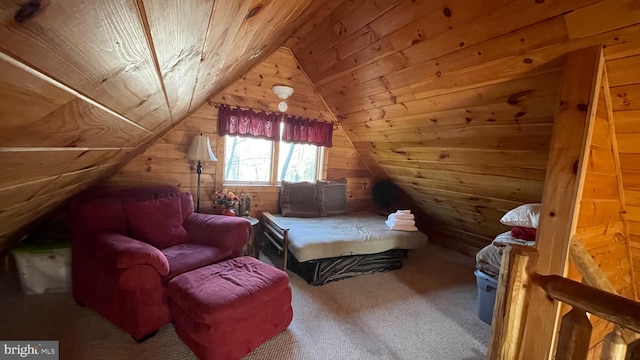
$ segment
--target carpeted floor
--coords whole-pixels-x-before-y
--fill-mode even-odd
[[[321,359],[401,359],[474,360],[485,359],[490,327],[477,319],[475,311],[477,291],[473,271],[475,261],[471,258],[429,243],[425,248],[411,251],[403,268],[392,272],[361,276],[332,283],[318,287],[312,287],[295,275],[290,273],[293,292],[294,320],[287,330],[264,344],[243,359],[247,360],[270,359],[302,360]],[[0,276],[0,340],[58,340],[60,344],[60,359],[195,359],[194,355],[177,337],[172,326],[165,327],[154,337],[142,344],[137,344],[128,335],[87,308],[77,307],[69,293],[33,295],[28,296],[21,293],[17,273],[8,273]],[[260,259],[270,262],[262,253]]]

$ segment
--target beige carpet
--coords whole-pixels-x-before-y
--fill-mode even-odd
[[[430,244],[423,249],[411,251],[403,268],[392,272],[361,276],[332,283],[319,287],[312,287],[295,275],[290,273],[293,292],[294,320],[287,330],[264,344],[243,359],[249,360],[268,359],[396,359],[479,360],[485,358],[490,327],[476,318],[475,311],[477,291],[473,274],[474,259]],[[154,337],[142,344],[137,344],[128,335],[100,317],[90,309],[78,307],[68,293],[22,296],[16,272],[0,276],[0,340],[56,340],[60,341],[61,359],[194,359],[195,357],[176,335],[172,326],[165,327]]]

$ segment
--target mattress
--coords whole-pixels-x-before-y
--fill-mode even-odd
[[[305,218],[285,217],[275,214],[271,214],[281,228],[287,228],[289,243],[288,248],[291,253],[300,262],[319,259],[355,255],[374,254],[393,249],[415,249],[423,246],[428,242],[428,237],[419,231],[411,232],[390,230],[384,222],[386,218],[372,213],[356,213],[348,215],[314,218]]]

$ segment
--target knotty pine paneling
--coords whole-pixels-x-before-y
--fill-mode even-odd
[[[190,107],[190,112],[201,107],[209,98],[223,90],[279,48],[284,41],[302,24],[323,5],[323,1],[301,0],[294,0],[283,2],[253,0],[244,2],[230,1],[214,1],[213,12],[206,36],[207,40],[203,49],[192,100]]]
[[[0,184],[2,188],[25,183],[31,180],[69,173],[102,165],[107,163],[116,162],[126,156],[131,149],[100,149],[78,148],[63,149],[55,148],[40,148],[36,149],[30,148],[17,147],[15,148],[0,148],[1,155],[0,160]]]
[[[83,176],[102,176],[91,170],[132,158],[119,177],[121,187],[131,183],[168,183],[193,188],[192,169],[180,156],[198,131],[215,135],[215,108],[204,104],[213,97],[216,102],[274,111],[277,103],[269,87],[278,82],[297,88],[289,103],[291,113],[340,123],[335,137],[341,145],[329,150],[325,165],[328,178],[348,177],[355,198],[367,196],[372,177],[391,178],[422,205],[422,211],[433,213],[433,226],[452,234],[467,234],[466,252],[495,236],[497,211],[523,202],[539,200],[556,103],[558,81],[564,53],[592,45],[605,45],[625,186],[631,189],[640,182],[633,175],[640,172],[636,142],[639,97],[637,67],[640,39],[639,11],[633,0],[548,0],[540,3],[528,0],[500,0],[482,4],[472,0],[432,1],[388,0],[375,2],[360,0],[265,2],[199,1],[181,7],[144,0],[89,4],[79,1],[47,1],[35,16],[20,23],[12,19],[23,1],[11,0],[0,4],[0,64],[5,75],[0,81],[0,147],[31,149],[43,169],[5,175],[0,194],[10,194],[10,207],[25,197],[12,194],[23,186],[31,193],[46,179],[88,170]],[[80,154],[87,151],[89,167],[59,166],[59,150],[70,148]],[[480,201],[489,205],[469,218],[469,204]],[[301,64],[284,52],[271,53],[283,44],[291,48]],[[6,169],[24,169],[26,165],[5,164]],[[436,194],[447,206],[433,206]],[[467,230],[449,229],[462,222]],[[214,173],[208,173],[207,184],[214,183]],[[145,156],[132,157],[146,149]],[[53,155],[41,156],[49,148]]]
[[[71,196],[114,172],[122,160],[144,141],[151,137],[151,132],[30,67],[0,52],[0,68],[3,74],[0,84],[0,208],[0,221],[3,225],[0,234],[0,252],[4,250],[28,231],[29,224],[49,211],[55,209]]]
[[[165,137],[148,148],[141,154],[130,161],[104,184],[109,187],[125,188],[151,186],[168,185],[178,187],[192,193],[195,199],[196,195],[197,177],[194,164],[185,158],[187,152],[194,136],[200,135],[200,130],[193,129],[192,121],[198,123],[200,119],[198,110],[185,120],[180,126],[168,133]],[[214,178],[216,163],[206,162],[203,165],[203,172],[201,176],[201,210],[211,209],[212,203],[210,193],[214,187]],[[211,147],[215,150],[218,139],[215,131],[211,132],[203,130],[203,134],[211,139]],[[215,119],[208,118],[206,120],[214,123]],[[221,159],[220,154],[216,153],[217,159]]]
[[[576,226],[576,239],[582,243],[602,272],[620,295],[633,299],[638,299],[634,282],[633,262],[630,252],[630,242],[626,218],[626,208],[622,176],[615,133],[615,125],[611,110],[608,76],[605,69],[603,76],[603,84],[600,88],[591,137],[588,143],[584,184],[580,198],[579,210]],[[594,316],[589,319],[593,326],[590,344],[591,354],[589,358],[594,359],[598,358],[599,345],[610,330],[607,321]]]
[[[151,35],[159,69],[161,73],[169,107],[174,121],[182,120],[188,112],[192,97],[208,27],[211,20],[214,0],[179,2],[169,2],[149,0],[141,0],[137,3],[143,10],[143,20]]]
[[[214,192],[224,188],[237,193],[250,193],[252,200],[252,215],[257,216],[263,211],[278,212],[278,186],[234,186],[222,183],[222,176],[216,175],[222,173],[224,156],[223,138],[217,137],[217,110],[214,104],[224,104],[268,111],[276,111],[279,100],[270,88],[276,84],[285,84],[294,87],[294,96],[287,100],[289,107],[288,113],[300,116],[309,116],[324,120],[332,121],[331,114],[289,50],[281,48],[192,114],[182,123],[130,162],[105,183],[112,187],[130,187],[152,185],[172,185],[191,192],[195,199],[197,183],[194,164],[184,158],[193,138],[201,132],[210,138],[212,148],[218,159],[217,163],[205,162],[201,179],[201,211],[216,212],[212,199]],[[340,125],[334,131],[333,147],[326,150],[325,165],[326,179],[333,180],[347,178],[348,183],[347,192],[349,208],[353,210],[362,210],[371,208],[371,189],[373,180],[370,172]]]
[[[323,2],[304,0],[283,3],[251,1],[239,3],[204,0],[177,7],[172,4],[140,0],[100,3],[45,1],[40,9],[27,18],[14,17],[24,2],[11,0],[0,4],[0,69],[3,74],[0,84],[0,151],[4,157],[1,162],[3,173],[0,183],[0,194],[4,211],[0,217],[9,216],[9,209],[22,206],[24,225],[45,213],[30,211],[27,202],[50,210],[58,207],[36,201],[53,192],[64,194],[63,189],[72,187],[59,179],[74,179],[76,185],[69,194],[113,173],[126,159],[131,159],[184,119],[189,111],[200,107],[206,99],[232,82],[279,46],[308,17],[323,7]],[[157,161],[145,165],[158,171],[167,166]],[[186,177],[174,177],[167,181],[184,185]],[[201,121],[197,121],[196,128],[207,130]],[[149,176],[141,176],[144,181],[158,181]],[[322,117],[321,113],[309,111],[316,117]],[[0,250],[5,250],[4,241],[0,241]],[[96,171],[107,166],[109,171]]]
[[[18,0],[4,1],[0,6],[0,50],[13,57],[19,59],[45,74],[102,104],[151,131],[168,126],[171,122],[171,116],[137,7],[134,1],[88,3],[78,0],[57,2],[46,5],[30,20],[19,23],[12,19],[24,1]]]
[[[626,82],[618,89],[625,94],[613,100],[614,107],[624,105],[626,110],[635,110],[636,90],[628,88],[630,79],[623,73],[635,64],[624,58],[635,49],[640,49],[640,20],[631,1],[590,0],[534,2],[525,0],[501,1],[481,4],[468,0],[417,2],[407,0],[377,3],[377,11],[366,2],[346,1],[338,5],[334,4],[314,17],[287,42],[314,84],[342,125],[366,164],[375,176],[388,176],[421,205],[421,209],[435,220],[430,225],[445,233],[462,235],[465,250],[482,247],[481,239],[491,240],[501,227],[498,221],[505,204],[540,202],[564,53],[598,44],[607,45],[606,56],[619,61],[616,65],[624,75],[611,74],[613,79],[624,78]],[[469,211],[468,203],[458,199],[493,199],[487,203],[494,211]],[[434,204],[433,193],[440,193],[439,203]],[[585,24],[598,23],[591,32]],[[450,231],[457,226],[464,226],[463,231]],[[363,15],[356,17],[350,14],[358,11]],[[485,168],[490,174],[476,173]],[[629,127],[638,126],[626,120]]]
[[[1,167],[0,192],[4,211],[0,216],[2,222],[14,207],[21,207],[20,222],[4,222],[22,228],[46,213],[32,210],[27,203],[50,210],[58,207],[38,200],[47,198],[56,203],[98,180],[108,176],[182,121],[189,112],[200,107],[205,100],[234,81],[279,46],[307,18],[323,6],[323,2],[307,0],[280,2],[247,1],[243,2],[202,0],[180,5],[146,0],[126,0],[114,2],[56,1],[37,2],[42,6],[27,16],[18,13],[25,1],[12,0],[0,3],[0,73],[0,137]],[[0,252],[20,237],[8,231],[0,242]],[[46,184],[46,179],[64,179],[75,179],[75,187],[58,180]],[[95,170],[106,166],[110,169],[103,172]],[[55,191],[60,197],[46,197]],[[164,165],[152,163],[156,170]],[[23,158],[16,160],[18,150]]]
[[[637,145],[640,141],[640,113],[629,100],[626,94],[640,92],[640,66],[640,49],[637,49],[636,53],[629,56],[607,61],[607,69],[609,77],[611,96],[613,104],[618,104],[613,113],[615,124],[616,138],[620,155],[620,162],[626,207],[626,215],[628,222],[629,240],[631,251],[632,262],[635,278],[636,288],[640,290],[640,239],[640,165],[640,149]]]

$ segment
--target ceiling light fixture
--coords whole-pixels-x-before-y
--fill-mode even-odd
[[[282,85],[274,85],[272,88],[273,92],[276,94],[279,99],[284,100],[285,100],[293,94],[294,90],[293,88],[288,86]],[[278,110],[281,112],[286,112],[288,108],[288,104],[284,101],[282,101],[278,103]]]

